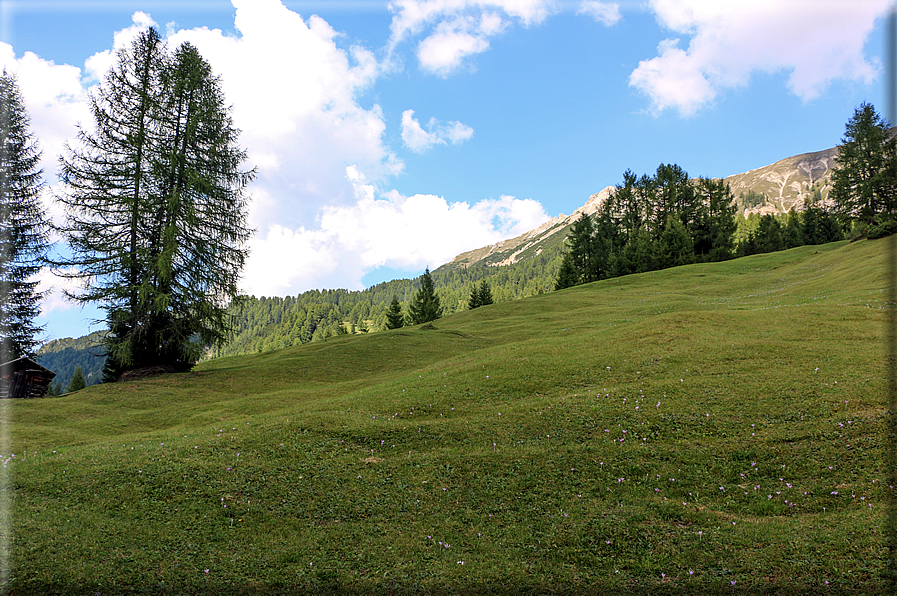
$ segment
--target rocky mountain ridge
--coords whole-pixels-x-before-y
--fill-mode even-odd
[[[785,158],[769,165],[742,173],[729,176],[723,179],[730,187],[740,215],[747,217],[752,214],[781,214],[793,209],[802,210],[805,200],[826,202],[831,185],[831,172],[836,165],[837,147]],[[537,256],[544,250],[561,242],[566,238],[566,231],[582,213],[593,214],[614,191],[615,186],[608,186],[589,197],[587,201],[570,215],[560,214],[537,227],[519,236],[501,241],[494,244],[460,254],[438,269],[466,268],[478,263],[496,267],[511,265],[528,256]]]

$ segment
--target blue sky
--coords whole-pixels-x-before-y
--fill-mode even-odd
[[[172,46],[193,42],[219,75],[249,158],[260,174],[252,186],[251,224],[256,228],[242,286],[253,295],[288,295],[315,288],[359,288],[396,277],[414,277],[462,252],[519,234],[560,213],[571,213],[601,188],[621,182],[623,172],[652,173],[660,163],[677,163],[693,176],[721,177],[760,167],[789,156],[836,146],[853,111],[863,100],[881,105],[883,26],[888,0],[795,0],[781,1],[653,0],[630,2],[539,0],[373,0],[296,2],[272,0],[122,1],[0,0],[0,66],[17,73],[35,134],[44,152],[45,201],[54,219],[63,217],[51,194],[65,192],[56,179],[57,158],[78,124],[92,128],[85,98],[111,64],[113,54],[145,27],[155,25]],[[42,276],[48,293],[42,318],[48,339],[82,335],[97,312],[63,302],[58,279],[48,270]]]

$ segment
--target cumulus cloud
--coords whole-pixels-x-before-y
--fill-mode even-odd
[[[418,194],[408,197],[393,191],[377,196],[373,187],[355,167],[350,166],[346,172],[348,180],[353,184],[357,201],[350,205],[324,207],[317,229],[303,227],[293,230],[275,224],[260,232],[252,242],[250,262],[245,280],[245,286],[262,295],[282,294],[292,287],[345,287],[349,289],[362,289],[362,276],[374,268],[382,266],[401,269],[418,269],[446,262],[462,252],[521,234],[545,222],[549,218],[539,202],[533,200],[504,196],[475,203],[449,202],[445,198],[429,194]]]
[[[556,9],[552,0],[397,0],[389,4],[394,14],[388,48],[390,53],[406,39],[417,36],[422,37],[417,46],[417,56],[422,69],[444,77],[460,68],[467,57],[487,51],[490,47],[489,40],[502,32],[514,21],[526,26],[540,23]]]
[[[114,33],[112,49],[101,51],[88,58],[85,62],[85,69],[89,79],[95,81],[102,81],[106,74],[114,65],[118,51],[130,47],[134,39],[142,32],[157,24],[148,13],[137,11],[132,16],[133,25]]]
[[[42,153],[41,165],[46,179],[56,178],[57,158],[62,152],[65,142],[74,135],[78,123],[87,121],[90,116],[86,101],[87,95],[81,80],[81,69],[71,65],[58,65],[51,61],[45,60],[30,51],[17,58],[11,45],[0,42],[0,69],[15,75],[23,101],[31,122],[30,130],[38,142],[38,146]]]
[[[222,89],[232,106],[235,124],[243,131],[240,139],[259,175],[253,192],[262,191],[266,195],[253,202],[251,222],[262,230],[274,222],[294,230],[308,224],[325,204],[352,202],[355,193],[345,177],[346,163],[354,163],[376,181],[383,181],[402,170],[403,165],[384,142],[385,119],[379,106],[362,107],[357,98],[376,81],[383,71],[372,52],[360,46],[344,50],[336,46],[337,31],[316,15],[306,19],[285,7],[279,0],[234,0],[236,36],[205,28],[176,31],[167,40],[173,47],[186,40],[195,45],[221,78]]]
[[[583,0],[576,14],[584,14],[590,16],[596,21],[606,26],[613,26],[622,19],[620,11],[619,4],[615,2],[604,2],[597,0]]]
[[[658,112],[672,107],[684,115],[691,115],[714,100],[722,90],[747,84],[753,72],[789,72],[788,88],[805,102],[814,99],[834,80],[843,79],[870,82],[877,76],[878,64],[864,56],[863,47],[876,19],[884,16],[890,0],[868,0],[861,2],[826,1],[812,4],[774,0],[725,2],[713,0],[651,0],[650,7],[660,24],[682,36],[690,36],[687,49],[680,46],[681,38],[666,39],[659,44],[657,57],[642,61],[630,76],[629,83],[651,99],[653,109]]]
[[[385,118],[378,105],[361,106],[359,98],[384,74],[384,67],[370,50],[362,47],[341,48],[336,45],[337,31],[316,15],[306,18],[284,7],[278,0],[234,0],[236,35],[209,28],[166,30],[166,42],[172,50],[185,40],[195,45],[219,77],[236,126],[243,131],[239,140],[259,174],[251,186],[250,225],[256,228],[241,287],[255,295],[292,294],[316,287],[347,287],[359,290],[363,276],[377,266],[420,267],[443,262],[459,253],[541,224],[547,217],[538,202],[504,197],[471,205],[425,194],[404,197],[394,191],[380,192],[404,166],[384,141]],[[0,60],[17,73],[46,155],[54,162],[65,139],[73,139],[79,120],[89,131],[93,125],[87,105],[89,86],[99,84],[119,49],[127,47],[138,33],[155,23],[150,15],[136,12],[131,25],[111,35],[111,48],[87,58],[83,70],[71,65],[55,65],[29,53],[17,60],[9,46],[0,45]],[[474,129],[459,122],[431,119],[422,126],[409,110],[403,118],[403,140],[413,148],[461,143],[471,137]],[[44,312],[53,313],[72,306],[61,299],[63,282],[42,271],[42,289],[49,290]],[[494,35],[503,27],[503,18],[484,12],[471,21],[478,36]],[[51,216],[58,222],[62,214],[47,200]],[[52,184],[56,166],[46,177]],[[524,19],[525,5],[517,18]]]
[[[426,130],[423,129],[418,120],[413,118],[414,110],[409,109],[402,113],[401,134],[404,144],[414,152],[422,153],[434,145],[439,144],[458,144],[471,138],[474,132],[472,128],[456,121],[443,124],[431,117]]]

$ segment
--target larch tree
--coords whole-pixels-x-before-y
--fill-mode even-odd
[[[857,109],[846,125],[845,136],[838,148],[837,165],[832,172],[832,188],[829,197],[834,200],[839,214],[848,218],[854,218],[866,223],[872,223],[878,214],[890,219],[897,215],[897,147],[897,141],[889,134],[888,124],[875,110],[871,104],[863,103]]]
[[[41,171],[38,166],[41,154],[29,130],[30,123],[15,77],[5,71],[0,76],[0,363],[27,355],[32,355],[39,342],[36,336],[42,329],[33,323],[40,311],[41,293],[37,291],[38,282],[35,278],[43,263],[48,249],[49,224],[40,201]]]
[[[237,146],[238,131],[234,127],[217,78],[195,48],[186,42],[170,53],[154,29],[147,30],[117,56],[117,61],[91,99],[94,130],[80,129],[76,146],[68,148],[61,162],[66,191],[58,197],[67,212],[63,232],[73,256],[57,263],[83,286],[67,295],[78,303],[97,302],[105,312],[109,331],[104,342],[108,353],[105,381],[115,380],[124,371],[158,365],[180,371],[191,369],[205,346],[225,341],[231,324],[227,306],[237,296],[239,276],[248,252],[243,247],[252,232],[246,227],[247,199],[244,189],[255,173],[241,168],[247,154]]]

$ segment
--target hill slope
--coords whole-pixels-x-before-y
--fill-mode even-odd
[[[63,592],[144,593],[472,593],[520,591],[579,593],[811,593],[822,589],[855,593],[880,589],[883,555],[881,344],[884,241],[825,245],[630,276],[455,314],[426,327],[336,338],[270,353],[212,360],[190,373],[87,389],[72,397],[7,403],[2,422],[15,421],[10,443],[17,458],[4,460],[15,479],[11,553],[11,593]]]

